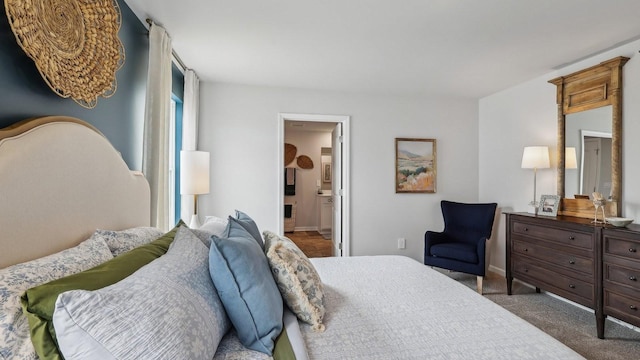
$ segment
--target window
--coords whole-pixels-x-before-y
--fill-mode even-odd
[[[182,148],[182,126],[183,102],[176,95],[172,95],[171,103],[170,134],[170,141],[169,150],[170,154],[169,175],[169,183],[170,195],[169,204],[170,210],[169,215],[173,222],[177,223],[181,216],[181,208],[180,181],[180,151]]]
[[[169,198],[169,219],[175,223],[177,223],[181,217],[180,173],[180,152],[182,149],[182,144],[184,84],[184,75],[182,70],[179,69],[175,62],[172,65],[172,88],[169,143],[170,158],[169,171],[169,187],[170,191]]]

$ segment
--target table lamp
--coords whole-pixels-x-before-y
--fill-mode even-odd
[[[524,148],[522,160],[521,164],[521,168],[526,169],[534,169],[533,201],[528,204],[534,207],[533,212],[535,214],[537,214],[538,207],[538,203],[536,193],[536,178],[537,170],[539,169],[550,168],[549,151],[547,146],[528,146]]]
[[[180,195],[194,195],[194,210],[189,225],[190,228],[195,229],[199,228],[200,224],[198,219],[197,208],[197,196],[201,194],[208,194],[210,190],[210,156],[209,152],[199,151],[180,151]]]

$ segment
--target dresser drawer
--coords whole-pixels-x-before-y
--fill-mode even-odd
[[[606,314],[611,315],[633,324],[640,325],[640,301],[637,297],[633,298],[616,293],[605,289],[604,292],[604,310]]]
[[[513,246],[513,251],[520,254],[548,262],[574,271],[578,271],[588,275],[593,276],[594,272],[593,259],[577,256],[570,253],[549,248],[540,245],[532,242],[519,241],[515,240]]]
[[[633,289],[640,290],[640,270],[636,269],[633,269],[609,263],[604,263],[603,276],[605,281],[608,281],[612,283]]]
[[[579,280],[569,276],[564,275],[553,269],[544,267],[535,263],[528,258],[515,255],[514,258],[513,267],[514,277],[530,281],[536,286],[550,291],[587,306],[593,306],[594,298],[594,285],[592,281]]]
[[[640,260],[640,242],[621,238],[606,236],[604,240],[604,253],[605,255],[609,254],[618,256],[632,260]]]
[[[513,234],[520,235],[529,236],[537,238],[562,244],[574,246],[589,249],[593,249],[594,243],[592,234],[569,230],[566,230],[515,221],[513,224]]]

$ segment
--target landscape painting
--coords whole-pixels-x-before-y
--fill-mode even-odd
[[[396,138],[396,193],[436,193],[436,139],[422,139]]]

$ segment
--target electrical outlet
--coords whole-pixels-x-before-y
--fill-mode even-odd
[[[406,247],[406,239],[404,238],[398,238],[397,242],[398,244],[398,249],[405,249]]]

